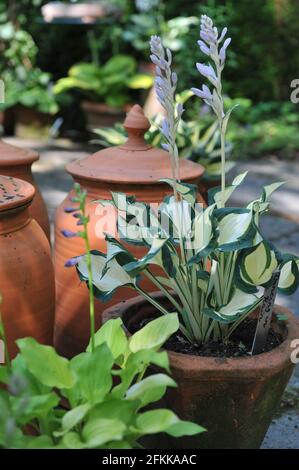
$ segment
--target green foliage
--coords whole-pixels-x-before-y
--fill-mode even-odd
[[[145,89],[150,87],[153,82],[152,77],[142,74],[137,74],[137,63],[133,57],[126,55],[115,55],[102,66],[98,66],[92,63],[80,63],[72,66],[67,77],[59,79],[54,88],[54,92],[58,94],[74,90],[79,90],[81,94],[97,101],[101,101],[116,107],[121,107],[128,103],[130,99],[128,92],[129,89]]]
[[[198,425],[180,420],[174,413],[166,409],[157,409],[153,411],[145,411],[144,407],[159,400],[165,393],[167,387],[176,387],[175,382],[163,372],[142,377],[150,364],[155,364],[167,371],[168,367],[167,353],[158,351],[158,346],[166,341],[172,332],[176,331],[179,322],[175,313],[163,318],[168,325],[168,329],[160,329],[160,319],[154,320],[128,340],[125,335],[120,320],[110,320],[95,335],[95,348],[92,353],[89,349],[70,360],[60,357],[51,346],[43,346],[30,337],[17,341],[20,351],[10,366],[0,366],[0,382],[8,387],[0,390],[0,448],[26,448],[73,449],[102,448],[106,449],[140,447],[139,439],[143,436],[163,431],[171,436],[194,435],[204,430]],[[150,337],[152,341],[146,341]]]
[[[5,84],[5,103],[2,104],[2,109],[8,108],[18,104],[35,109],[41,112],[55,114],[58,110],[58,106],[50,88],[50,75],[42,71],[36,66],[37,48],[30,34],[22,29],[17,29],[12,23],[8,22],[0,27],[0,47],[3,51],[2,58],[0,62],[0,75]]]

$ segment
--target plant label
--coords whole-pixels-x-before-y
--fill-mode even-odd
[[[273,311],[273,307],[275,302],[280,274],[279,270],[273,273],[270,285],[265,289],[263,301],[258,319],[256,330],[251,353],[253,355],[260,353],[265,347],[268,335],[272,317]]]

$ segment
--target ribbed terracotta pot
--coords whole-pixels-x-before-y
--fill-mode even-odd
[[[149,203],[160,203],[171,190],[169,186],[161,183],[159,179],[172,177],[170,158],[167,152],[150,146],[144,140],[144,134],[150,127],[149,121],[145,118],[141,106],[135,105],[128,114],[124,124],[128,134],[128,140],[123,146],[106,149],[98,152],[84,159],[67,165],[66,169],[73,177],[87,192],[87,209],[90,217],[89,234],[92,249],[106,251],[105,232],[116,235],[116,211],[111,207],[104,207],[93,202],[100,199],[111,200],[111,191],[124,193],[136,196],[137,200]],[[73,231],[79,230],[76,224],[77,220],[70,215],[65,213],[64,209],[72,205],[71,197],[75,195],[72,191],[59,207],[56,214],[55,245],[56,312],[55,329],[55,345],[59,353],[69,357],[76,354],[84,349],[89,339],[89,316],[88,291],[86,285],[80,282],[75,268],[64,268],[65,261],[70,258],[85,253],[84,241],[79,238],[66,239],[61,235],[61,230],[66,229]],[[195,183],[203,173],[203,167],[195,163],[183,160],[181,164],[181,177],[183,181]],[[96,300],[96,328],[100,327],[103,310],[109,305],[136,295],[134,291],[124,289],[119,291],[110,302],[105,304]],[[156,289],[147,281],[143,286],[146,290],[151,291]],[[136,256],[141,256],[143,251],[137,247],[132,250]],[[199,201],[203,201],[199,194]]]
[[[46,206],[38,187],[33,177],[31,169],[32,163],[39,159],[38,153],[33,151],[24,150],[4,142],[0,138],[0,174],[14,177],[22,179],[35,186],[35,195],[29,210],[33,218],[37,221],[44,231],[49,241],[50,239],[50,226]]]
[[[13,357],[18,352],[14,340],[27,336],[33,337],[42,343],[53,344],[53,334],[55,299],[55,291],[54,272],[49,243],[43,231],[37,222],[31,217],[29,208],[34,196],[34,186],[20,179],[0,175],[0,293],[2,300],[0,307],[8,344],[9,353]]]
[[[160,435],[146,443],[154,448],[253,449],[260,447],[295,365],[290,361],[292,340],[299,338],[299,320],[287,309],[276,306],[276,310],[285,313],[289,319],[285,322],[278,322],[275,313],[273,323],[283,336],[284,341],[277,347],[271,351],[254,356],[238,358],[213,358],[189,355],[168,351],[171,373],[179,387],[169,389],[164,400],[164,404],[178,414],[181,419],[194,421],[206,428],[207,432],[191,438],[170,439],[165,435]],[[136,321],[153,316],[153,307],[140,296],[109,308],[103,314],[103,321],[121,316],[128,334]],[[169,307],[169,301],[164,299],[164,307]],[[159,293],[156,297],[163,299]]]

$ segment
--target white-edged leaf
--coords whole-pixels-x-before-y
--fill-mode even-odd
[[[236,288],[234,294],[230,302],[226,305],[217,310],[210,308],[204,309],[204,314],[208,315],[211,318],[223,323],[229,323],[233,322],[242,316],[254,310],[261,300],[263,294],[260,292],[257,294],[252,294],[246,293]]]
[[[290,259],[286,261],[281,265],[281,272],[278,287],[280,292],[287,295],[294,293],[298,286],[299,281],[298,260],[297,263],[294,259]]]
[[[277,267],[278,263],[276,255],[267,242],[263,241],[255,247],[249,253],[244,255],[241,260],[240,265],[241,276],[243,281],[252,285],[257,286],[263,286],[267,284],[271,279],[273,273]]]

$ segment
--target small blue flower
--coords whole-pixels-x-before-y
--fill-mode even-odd
[[[65,213],[70,213],[74,212],[78,210],[78,208],[72,207],[65,207],[64,210]]]
[[[78,236],[77,232],[75,232],[68,230],[61,230],[62,235],[66,237],[66,238],[70,238]]]
[[[75,257],[70,259],[65,262],[64,266],[67,267],[72,267],[77,265],[82,257],[83,256],[77,256],[79,257]]]

